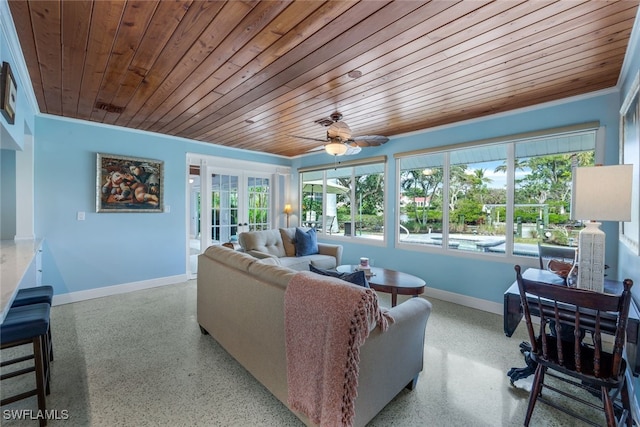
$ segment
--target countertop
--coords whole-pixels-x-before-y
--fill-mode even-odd
[[[3,321],[17,291],[18,287],[23,279],[25,274],[40,248],[42,242],[41,238],[32,240],[0,240],[0,306],[1,310],[0,317],[0,322]]]

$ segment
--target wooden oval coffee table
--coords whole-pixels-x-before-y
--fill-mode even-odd
[[[374,267],[370,267],[373,275],[367,278],[369,284],[372,289],[382,292],[391,294],[391,299],[392,307],[397,305],[397,295],[409,295],[415,297],[424,293],[426,284],[424,280],[410,274],[400,272],[384,268]],[[358,265],[341,265],[337,267],[337,271],[344,273],[351,273],[357,270]]]

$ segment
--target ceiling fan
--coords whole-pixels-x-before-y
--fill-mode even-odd
[[[378,135],[358,136],[352,137],[351,130],[347,124],[342,121],[343,115],[339,112],[335,112],[328,117],[314,121],[323,126],[327,127],[326,139],[311,138],[298,136],[293,137],[304,139],[318,141],[327,143],[322,146],[315,148],[309,151],[315,151],[323,149],[329,154],[334,156],[351,155],[359,153],[363,147],[368,147],[379,146],[387,142],[389,138]]]

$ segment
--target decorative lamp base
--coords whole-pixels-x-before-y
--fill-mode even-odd
[[[605,233],[599,228],[602,223],[596,222],[588,222],[583,230],[579,233],[578,264],[578,272],[577,287],[603,293],[604,289],[605,253]]]

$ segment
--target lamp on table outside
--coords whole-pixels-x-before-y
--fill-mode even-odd
[[[578,257],[578,274],[577,287],[602,292],[604,287],[605,253],[605,233],[599,228],[601,223],[596,221],[631,221],[631,209],[632,165],[613,165],[611,166],[581,167],[574,170],[573,181],[571,219],[590,220],[585,223],[585,227],[579,234]]]

